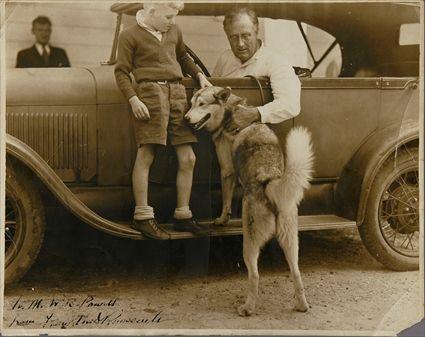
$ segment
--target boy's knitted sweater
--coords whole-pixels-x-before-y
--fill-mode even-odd
[[[162,41],[160,41],[142,27],[135,25],[125,30],[121,33],[119,38],[117,62],[115,68],[116,83],[127,99],[136,95],[131,82],[130,72],[138,83],[140,81],[180,80],[183,76],[182,70],[195,78],[200,71],[189,56],[184,45],[180,29],[174,24],[170,30],[163,34]]]

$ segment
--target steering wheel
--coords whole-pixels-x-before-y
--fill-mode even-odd
[[[192,58],[196,65],[200,67],[200,68],[207,77],[211,77],[211,76],[207,68],[206,67],[196,54],[186,45],[185,44],[186,50],[188,53]]]

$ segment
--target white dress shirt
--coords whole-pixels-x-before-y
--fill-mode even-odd
[[[301,84],[292,67],[275,50],[265,47],[263,43],[257,51],[250,59],[243,63],[236,57],[230,49],[225,51],[219,58],[213,72],[213,77],[243,77],[247,75],[251,75],[257,77],[269,77],[274,100],[268,103],[263,106],[257,107],[261,116],[261,122],[266,123],[278,123],[294,117],[298,115],[300,111],[300,106]]]
[[[37,51],[41,57],[43,54],[43,45],[42,45],[39,43],[35,43],[35,48],[36,46]],[[48,55],[50,55],[50,48],[48,44],[46,44],[45,47],[45,49]]]

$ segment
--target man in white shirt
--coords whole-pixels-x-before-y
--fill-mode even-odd
[[[300,97],[301,89],[300,82],[293,69],[277,52],[265,46],[263,42],[258,38],[258,19],[255,12],[246,8],[239,8],[225,15],[223,26],[231,47],[222,54],[218,60],[213,72],[213,77],[242,77],[248,75],[259,77],[269,77],[274,100],[264,106],[240,108],[237,113],[232,115],[233,119],[228,127],[230,130],[237,129],[242,129],[254,122],[259,121],[263,123],[279,123],[292,118],[300,113]]]

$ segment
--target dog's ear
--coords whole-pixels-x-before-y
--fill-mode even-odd
[[[219,101],[222,103],[226,103],[231,93],[231,88],[229,87],[227,87],[221,90],[217,93],[214,94],[214,97]]]

